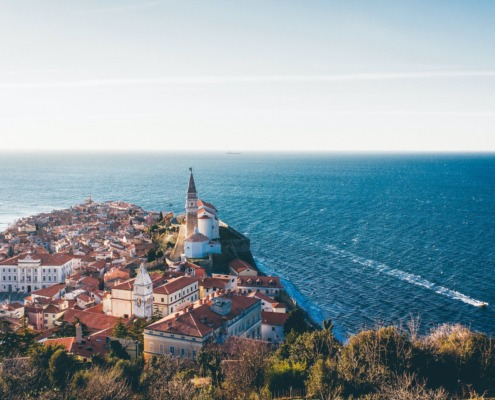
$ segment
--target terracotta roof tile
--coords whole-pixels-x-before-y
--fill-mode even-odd
[[[180,313],[178,317],[174,315],[170,315],[145,328],[152,330],[176,334],[185,335],[196,337],[204,337],[220,327],[223,321],[223,317],[210,309],[210,304],[204,304],[185,313]],[[232,301],[232,311],[225,316],[227,320],[231,320],[238,316],[245,310],[257,303],[261,303],[259,299],[233,295],[234,296],[222,297]]]
[[[262,324],[264,324],[274,326],[283,326],[288,318],[290,314],[273,312],[268,312],[262,311]]]

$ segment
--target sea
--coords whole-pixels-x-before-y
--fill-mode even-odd
[[[251,249],[259,269],[266,273],[280,276],[289,294],[316,322],[332,319],[338,337],[344,340],[360,330],[388,324],[406,325],[411,319],[419,320],[420,331],[425,333],[443,323],[461,323],[475,330],[495,336],[495,154],[420,154],[176,153],[0,153],[0,231],[19,218],[83,203],[90,195],[94,201],[123,200],[137,204],[146,210],[184,212],[185,198],[190,166],[193,170],[199,197],[217,206],[221,219],[251,239]],[[488,307],[479,307],[481,302],[489,303]]]

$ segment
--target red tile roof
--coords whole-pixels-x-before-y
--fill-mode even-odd
[[[72,255],[62,254],[36,254],[24,253],[20,255],[1,262],[0,261],[0,265],[18,265],[19,260],[23,260],[29,257],[33,260],[41,260],[41,265],[48,266],[61,266],[72,260],[74,258]]]
[[[203,200],[199,199],[198,199],[197,203],[198,207],[204,207],[209,208],[215,211],[216,212],[218,211],[214,205]]]
[[[218,278],[208,277],[206,277],[200,281],[200,286],[201,286],[207,289],[215,288],[220,289],[225,289],[228,285],[230,280]]]
[[[273,312],[268,312],[262,311],[262,324],[264,324],[274,326],[283,326],[288,318],[290,314]]]
[[[238,286],[245,287],[262,287],[266,288],[270,287],[275,288],[279,288],[279,289],[283,288],[280,282],[280,278],[272,276],[249,276],[245,277],[238,277]]]
[[[51,298],[57,295],[64,289],[65,289],[66,285],[65,283],[60,283],[62,284],[57,284],[50,286],[46,288],[40,289],[36,291],[31,292],[31,295],[35,295],[44,297]]]
[[[176,334],[185,335],[202,338],[222,326],[223,321],[223,317],[210,309],[210,304],[204,304],[185,313],[180,313],[178,317],[174,315],[170,315],[159,321],[146,327],[146,329]],[[232,311],[225,316],[227,320],[231,320],[237,317],[244,311],[257,303],[261,303],[259,299],[233,295],[234,296],[221,297],[232,301]]]
[[[92,312],[70,309],[66,311],[62,319],[66,322],[73,323],[77,319],[82,323],[87,326],[88,329],[94,332],[113,328],[118,322],[119,318],[103,314],[100,314]],[[122,322],[125,324],[128,320],[122,319]]]
[[[199,279],[197,278],[181,276],[166,283],[165,284],[154,289],[154,293],[159,294],[165,294],[169,295],[181,290],[186,287],[194,283],[198,282]]]
[[[90,358],[94,354],[104,354],[109,352],[109,350],[106,346],[106,336],[94,336],[90,338],[85,338],[82,343],[78,344],[75,337],[69,337],[52,339],[48,339],[44,342],[44,346],[61,346],[68,352],[78,356],[86,358]]]
[[[229,263],[229,268],[231,268],[238,273],[239,273],[247,269],[256,270],[253,266],[246,262],[240,259],[235,259]]]

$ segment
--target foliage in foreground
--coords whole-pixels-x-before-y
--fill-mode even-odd
[[[407,330],[395,327],[383,327],[363,331],[353,336],[343,345],[334,338],[331,323],[325,323],[323,329],[319,330],[289,332],[285,343],[275,348],[264,342],[233,338],[222,345],[211,343],[202,350],[195,361],[178,358],[168,355],[153,357],[146,362],[141,358],[132,362],[120,352],[114,350],[106,357],[94,356],[91,363],[82,363],[58,348],[46,348],[36,344],[27,331],[12,332],[4,325],[0,331],[0,352],[2,359],[0,374],[0,398],[17,399],[33,398],[46,399],[181,399],[267,399],[298,394],[311,399],[423,399],[440,400],[454,398],[474,398],[477,392],[486,396],[495,394],[495,341],[491,338],[459,325],[442,325],[423,338]]]

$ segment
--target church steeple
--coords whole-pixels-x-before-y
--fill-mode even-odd
[[[144,263],[142,263],[139,269],[138,273],[134,282],[133,292],[134,310],[133,314],[140,318],[149,318],[152,316],[153,298],[153,290],[152,281],[150,276]]]
[[[193,175],[192,168],[189,168],[190,172],[190,175],[188,188],[187,193],[190,194],[197,194]]]
[[[195,229],[198,225],[197,215],[198,211],[198,199],[194,179],[192,169],[193,168],[189,168],[190,172],[189,183],[187,192],[186,197],[186,233],[185,237],[193,233]]]

